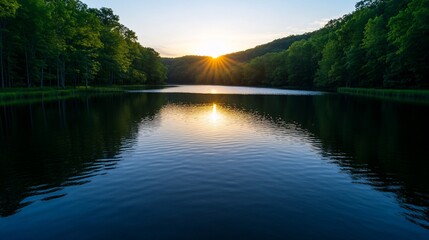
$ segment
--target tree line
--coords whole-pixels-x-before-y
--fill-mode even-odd
[[[110,8],[93,9],[78,0],[0,0],[0,75],[1,87],[12,87],[53,86],[60,87],[84,85],[141,84],[162,84],[166,77],[166,68],[161,62],[159,55],[154,49],[143,47],[138,41],[136,34],[131,30],[119,22],[119,18]]]
[[[207,79],[206,83],[215,83],[239,85],[259,85],[280,86],[309,89],[335,89],[339,87],[396,88],[429,88],[429,13],[429,0],[364,0],[357,3],[355,11],[338,19],[332,20],[323,28],[314,32],[303,35],[302,40],[293,36],[296,41],[282,51],[268,51],[266,55],[255,57],[248,61],[236,62],[232,64],[223,64],[227,67],[220,70],[229,73],[219,76],[228,76],[225,78]],[[169,73],[169,82],[175,82],[178,75],[174,70],[180,69],[183,76],[183,69],[188,69],[188,76],[201,76],[197,68],[182,60],[175,61],[170,59],[166,64],[174,71]],[[225,59],[235,55],[225,55]]]
[[[101,171],[115,168],[118,161],[117,157],[120,152],[124,141],[135,139],[138,135],[139,124],[146,118],[150,124],[159,119],[154,117],[166,102],[165,96],[158,94],[147,95],[131,94],[99,97],[87,95],[73,99],[53,101],[42,101],[31,104],[19,106],[0,106],[0,217],[12,216],[28,205],[42,199],[49,200],[49,196],[65,196],[57,191],[66,186],[82,185],[88,182],[88,177]],[[37,186],[50,186],[49,190]],[[25,199],[32,197],[31,203]],[[21,146],[27,146],[23,152]]]

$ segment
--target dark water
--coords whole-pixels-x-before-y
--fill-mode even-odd
[[[174,94],[162,89],[160,93],[132,93],[115,96],[93,97],[28,105],[0,107],[0,239],[101,239],[124,238],[151,239],[429,239],[429,175],[428,140],[429,106],[415,105],[328,94],[271,90],[249,89],[222,88],[214,89],[218,94],[209,95],[182,93],[176,88]],[[214,92],[210,87],[199,87],[194,92]],[[230,95],[236,91],[247,95]],[[290,95],[264,95],[272,93]]]

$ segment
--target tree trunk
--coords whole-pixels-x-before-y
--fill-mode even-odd
[[[61,70],[60,68],[61,74],[60,74],[61,76],[61,87],[64,88],[65,88],[65,61],[63,60],[61,60]]]
[[[0,65],[1,71],[0,69],[1,87],[4,88],[5,86],[5,79],[4,70],[3,57],[3,53],[2,38],[2,34],[0,29]]]
[[[25,52],[25,56],[26,66],[26,70],[27,86],[29,89],[30,85],[30,77],[29,68],[28,55],[28,51],[26,47]]]
[[[60,69],[59,64],[59,58],[57,58],[57,87],[60,88],[60,72],[59,67]]]
[[[59,58],[57,58],[57,84],[58,88],[65,88],[65,62],[61,57]]]
[[[86,66],[86,74],[84,75],[85,81],[85,85],[87,89],[88,87],[88,74],[89,76],[88,66]]]
[[[6,67],[5,75],[5,79],[7,83],[8,88],[9,87],[13,87],[14,83],[13,85],[13,78],[11,62],[9,54],[9,52],[6,59],[7,60]]]
[[[115,83],[115,77],[113,71],[111,71],[111,82],[110,80],[111,84],[109,85],[114,85]]]
[[[44,68],[42,65],[41,74],[41,86],[43,89],[44,85]]]
[[[2,20],[0,20],[0,69],[1,87],[4,88],[5,86],[5,77],[4,72],[3,55],[3,25],[4,25]]]
[[[48,76],[50,76],[52,75],[52,69],[49,63],[47,66],[47,70]],[[52,87],[52,78],[50,77],[48,79],[47,77],[49,87]]]
[[[41,74],[40,81],[41,81],[40,83],[41,87],[44,87],[44,68],[46,60],[45,59],[41,62],[43,62],[42,65],[41,70]]]

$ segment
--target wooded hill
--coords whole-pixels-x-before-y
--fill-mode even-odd
[[[286,38],[244,52],[227,55],[213,61],[207,57],[189,56],[181,58],[163,60],[168,68],[169,83],[198,83],[244,85],[257,85],[280,86],[310,89],[335,89],[339,87],[396,88],[429,88],[429,16],[429,0],[365,0],[357,3],[355,11],[338,19],[331,20],[324,28],[308,34]],[[273,46],[280,41],[292,43],[281,45],[285,48],[281,52],[279,47]]]
[[[191,84],[205,84],[210,83],[231,85],[235,81],[229,76],[231,71],[235,71],[236,77],[240,77],[240,73],[236,71],[241,71],[241,64],[249,61],[255,58],[260,57],[268,53],[274,53],[286,50],[296,41],[307,39],[312,35],[310,34],[304,34],[302,35],[295,35],[275,40],[269,43],[260,45],[254,48],[238,52],[232,53],[219,57],[219,59],[228,59],[228,63],[224,63],[228,69],[209,69],[214,66],[206,66],[208,65],[212,65],[212,57],[192,55],[175,58],[163,58],[162,61],[168,68],[168,83]],[[227,76],[222,78],[218,76],[214,76],[209,72],[214,72],[214,70],[222,74]]]
[[[283,51],[289,48],[294,42],[302,40],[306,40],[311,37],[311,33],[300,35],[294,35],[287,37],[275,40],[269,43],[257,46],[257,47],[243,51],[238,52],[225,55],[224,57],[226,57],[232,60],[242,62],[246,62],[258,57],[262,56],[268,53],[272,53],[279,52]]]

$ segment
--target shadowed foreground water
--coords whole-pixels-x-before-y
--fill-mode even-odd
[[[55,238],[76,239],[99,238],[188,239],[429,239],[429,164],[427,160],[427,143],[429,115],[429,106],[407,104],[328,94],[261,89],[246,89],[226,88],[205,87],[203,92],[212,94],[181,93],[176,87],[173,93],[163,89],[158,93],[138,92],[115,96],[95,97],[0,108],[0,239],[38,239]]]

